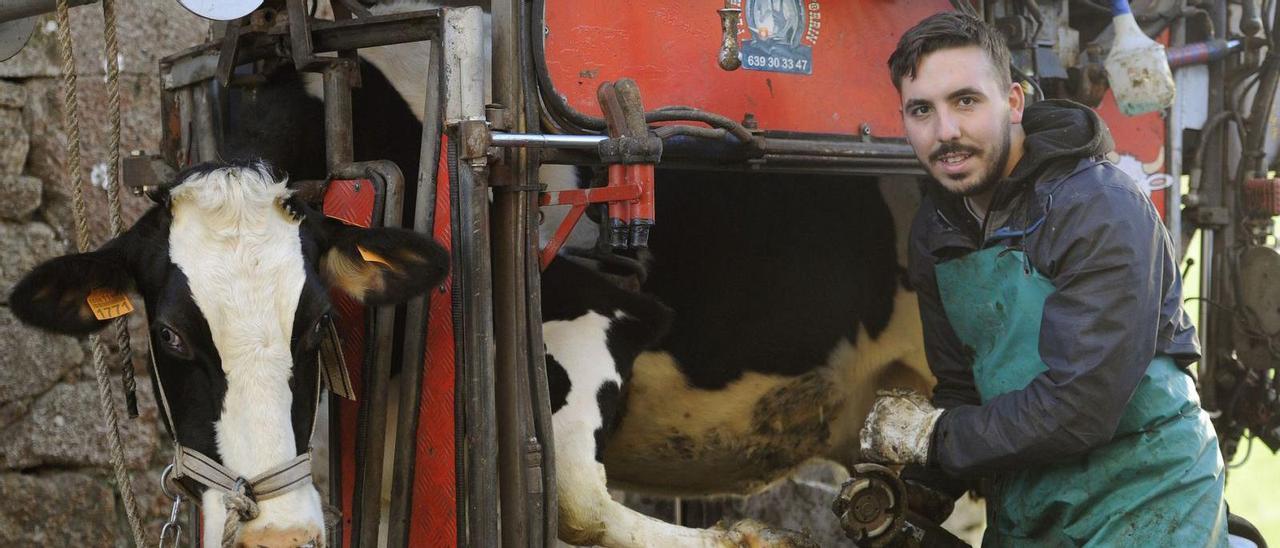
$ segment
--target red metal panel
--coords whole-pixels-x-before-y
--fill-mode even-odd
[[[1166,215],[1166,189],[1160,188],[1169,184],[1167,161],[1164,155],[1164,149],[1167,129],[1160,111],[1136,116],[1127,116],[1120,112],[1112,93],[1108,90],[1100,106],[1095,109],[1107,124],[1115,141],[1118,157],[1113,159],[1142,185],[1149,189],[1152,201],[1162,218]]]
[[[886,61],[902,32],[927,15],[952,8],[947,0],[782,1],[800,8],[789,13],[806,29],[797,44],[812,48],[811,74],[741,69],[725,72],[716,64],[722,34],[716,10],[724,5],[720,0],[650,3],[615,0],[567,0],[547,4],[547,65],[554,87],[575,108],[589,115],[600,116],[595,90],[600,82],[625,77],[636,79],[650,108],[666,105],[690,105],[740,120],[750,112],[763,129],[826,133],[859,134],[866,123],[875,137],[903,136],[897,93],[890,82]],[[1166,129],[1158,112],[1130,118],[1120,113],[1109,91],[1098,111],[1109,124],[1128,171],[1146,185],[1167,184],[1162,150]],[[738,34],[739,42],[759,37],[761,30],[748,31],[753,7],[767,0],[734,0],[744,11]],[[1154,190],[1151,196],[1163,216],[1164,190]]]
[[[452,547],[457,545],[457,509],[455,443],[455,354],[452,273],[439,287],[430,293],[429,318],[419,417],[419,430],[416,436],[416,461],[409,546]],[[442,153],[437,170],[437,188],[433,235],[440,244],[451,250],[451,226],[450,185],[447,157]],[[447,143],[442,139],[440,150],[447,150]]]
[[[948,0],[883,0],[799,1],[801,25],[810,30],[816,21],[816,41],[807,30],[799,45],[812,47],[811,75],[743,69],[729,72],[719,68],[717,61],[722,32],[716,10],[725,6],[722,0],[651,3],[620,0],[567,0],[547,3],[547,66],[555,87],[575,109],[596,116],[602,115],[594,94],[599,82],[627,77],[637,80],[649,109],[667,105],[690,105],[740,120],[750,112],[764,129],[827,133],[859,134],[862,123],[870,126],[873,136],[902,136],[897,93],[890,81],[886,61],[901,33],[930,13],[951,9]],[[744,14],[739,37],[752,37],[746,23],[757,0],[743,0]]]
[[[341,446],[330,452],[340,460],[341,476],[341,505],[343,525],[343,547],[351,546],[351,518],[354,514],[353,500],[356,472],[354,448],[356,442],[360,392],[363,387],[362,376],[365,355],[367,326],[364,306],[343,292],[331,289],[330,297],[337,314],[335,323],[342,339],[343,351],[358,401],[339,399],[337,422]],[[369,180],[334,180],[329,183],[325,194],[323,208],[326,215],[353,225],[367,227],[372,225],[376,199],[374,186]]]

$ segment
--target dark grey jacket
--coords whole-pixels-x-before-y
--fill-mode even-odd
[[[1030,106],[1024,114],[1024,154],[1010,177],[998,183],[985,226],[981,228],[959,199],[931,181],[911,232],[909,275],[918,293],[929,365],[938,380],[932,403],[946,409],[937,423],[930,446],[930,467],[939,466],[951,476],[974,476],[1026,468],[1069,459],[1110,440],[1149,363],[1157,354],[1169,355],[1184,368],[1201,357],[1197,337],[1181,302],[1181,281],[1170,239],[1146,193],[1128,176],[1102,157],[1113,145],[1104,122],[1091,109],[1066,101],[1046,101]],[[934,265],[997,244],[1024,248],[1033,267],[1052,282],[1055,288],[1045,301],[1039,341],[1040,357],[1049,368],[1024,389],[1000,395],[981,405],[971,370],[973,355],[955,336],[940,301]]]

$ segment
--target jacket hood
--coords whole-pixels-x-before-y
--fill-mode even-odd
[[[1103,155],[1112,150],[1114,144],[1108,128],[1096,112],[1083,105],[1067,100],[1046,100],[1031,105],[1025,110],[1022,125],[1025,135],[1023,156],[1007,180],[1015,184],[1035,179],[1060,159],[1069,159],[1072,165],[1081,158]]]

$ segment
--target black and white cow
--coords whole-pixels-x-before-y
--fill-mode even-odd
[[[108,324],[92,315],[85,298],[92,290],[139,294],[145,304],[155,363],[172,415],[171,429],[180,443],[215,459],[231,472],[250,479],[307,451],[315,408],[321,326],[330,312],[329,288],[337,288],[368,304],[399,303],[440,282],[447,269],[447,253],[431,239],[400,229],[363,229],[323,217],[291,197],[289,187],[264,163],[199,166],[179,175],[161,201],[130,228],[95,251],[61,257],[42,264],[17,284],[8,302],[16,316],[29,325],[76,336],[96,331]],[[323,546],[324,527],[321,500],[309,482],[277,497],[258,502],[259,516],[243,525],[236,546],[269,547]],[[220,546],[225,512],[220,492],[187,481],[186,488],[202,493],[204,546]],[[365,261],[360,249],[376,254],[379,262]]]
[[[875,180],[831,176],[659,171],[657,189],[659,219],[651,237],[652,266],[640,292],[624,290],[568,257],[557,258],[543,274],[543,332],[548,355],[558,467],[575,472],[560,475],[560,538],[572,543],[611,546],[726,546],[766,544],[753,523],[724,531],[682,528],[642,516],[612,500],[606,487],[672,495],[745,494],[756,492],[811,458],[825,458],[850,466],[858,461],[857,435],[877,389],[891,387],[929,388],[915,295],[903,287],[895,222]]]
[[[598,271],[567,257],[558,258],[542,275],[543,314],[556,443],[560,538],[571,543],[610,546],[748,546],[788,542],[753,522],[718,530],[679,527],[635,512],[610,497],[609,486],[664,494],[697,495],[753,492],[779,479],[808,459],[825,458],[847,465],[857,462],[857,435],[877,389],[889,387],[929,388],[915,295],[903,286],[902,249],[914,185],[910,179],[878,182],[875,178],[658,170],[658,223],[651,238],[649,274],[640,291],[626,290]],[[364,89],[356,102],[375,106],[378,119],[420,120],[425,62],[412,62],[414,48],[365,50]],[[258,95],[258,102],[289,100],[280,107],[318,110],[318,101],[295,82],[288,90]],[[564,187],[574,185],[573,169],[543,166],[541,183]],[[403,166],[418,166],[417,147],[406,147],[412,154],[382,154]],[[421,126],[389,138],[416,144]],[[243,117],[268,132],[286,131],[255,116]],[[378,133],[368,138],[389,139],[385,124],[364,122]],[[357,116],[356,143],[367,136]]]

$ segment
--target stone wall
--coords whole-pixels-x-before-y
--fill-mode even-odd
[[[42,333],[19,324],[6,305],[12,285],[36,264],[74,250],[71,191],[65,164],[67,136],[63,124],[63,96],[56,22],[52,15],[42,18],[29,45],[15,57],[0,63],[0,418],[0,540],[0,546],[127,546],[132,545],[110,467],[107,431],[93,374],[91,353],[87,341]],[[160,135],[157,60],[164,56],[204,40],[208,24],[183,10],[175,0],[117,0],[119,45],[121,54],[122,150],[157,150]],[[106,193],[103,187],[109,127],[104,69],[103,22],[100,3],[70,8],[78,82],[85,196],[94,246],[107,239]],[[126,459],[152,546],[169,509],[169,500],[160,492],[157,477],[171,458],[158,417],[146,370],[141,313],[130,318],[134,332],[134,366],[138,374],[141,417],[125,419],[118,356],[110,358],[117,408],[122,418]],[[149,206],[145,199],[123,196],[127,224]]]

